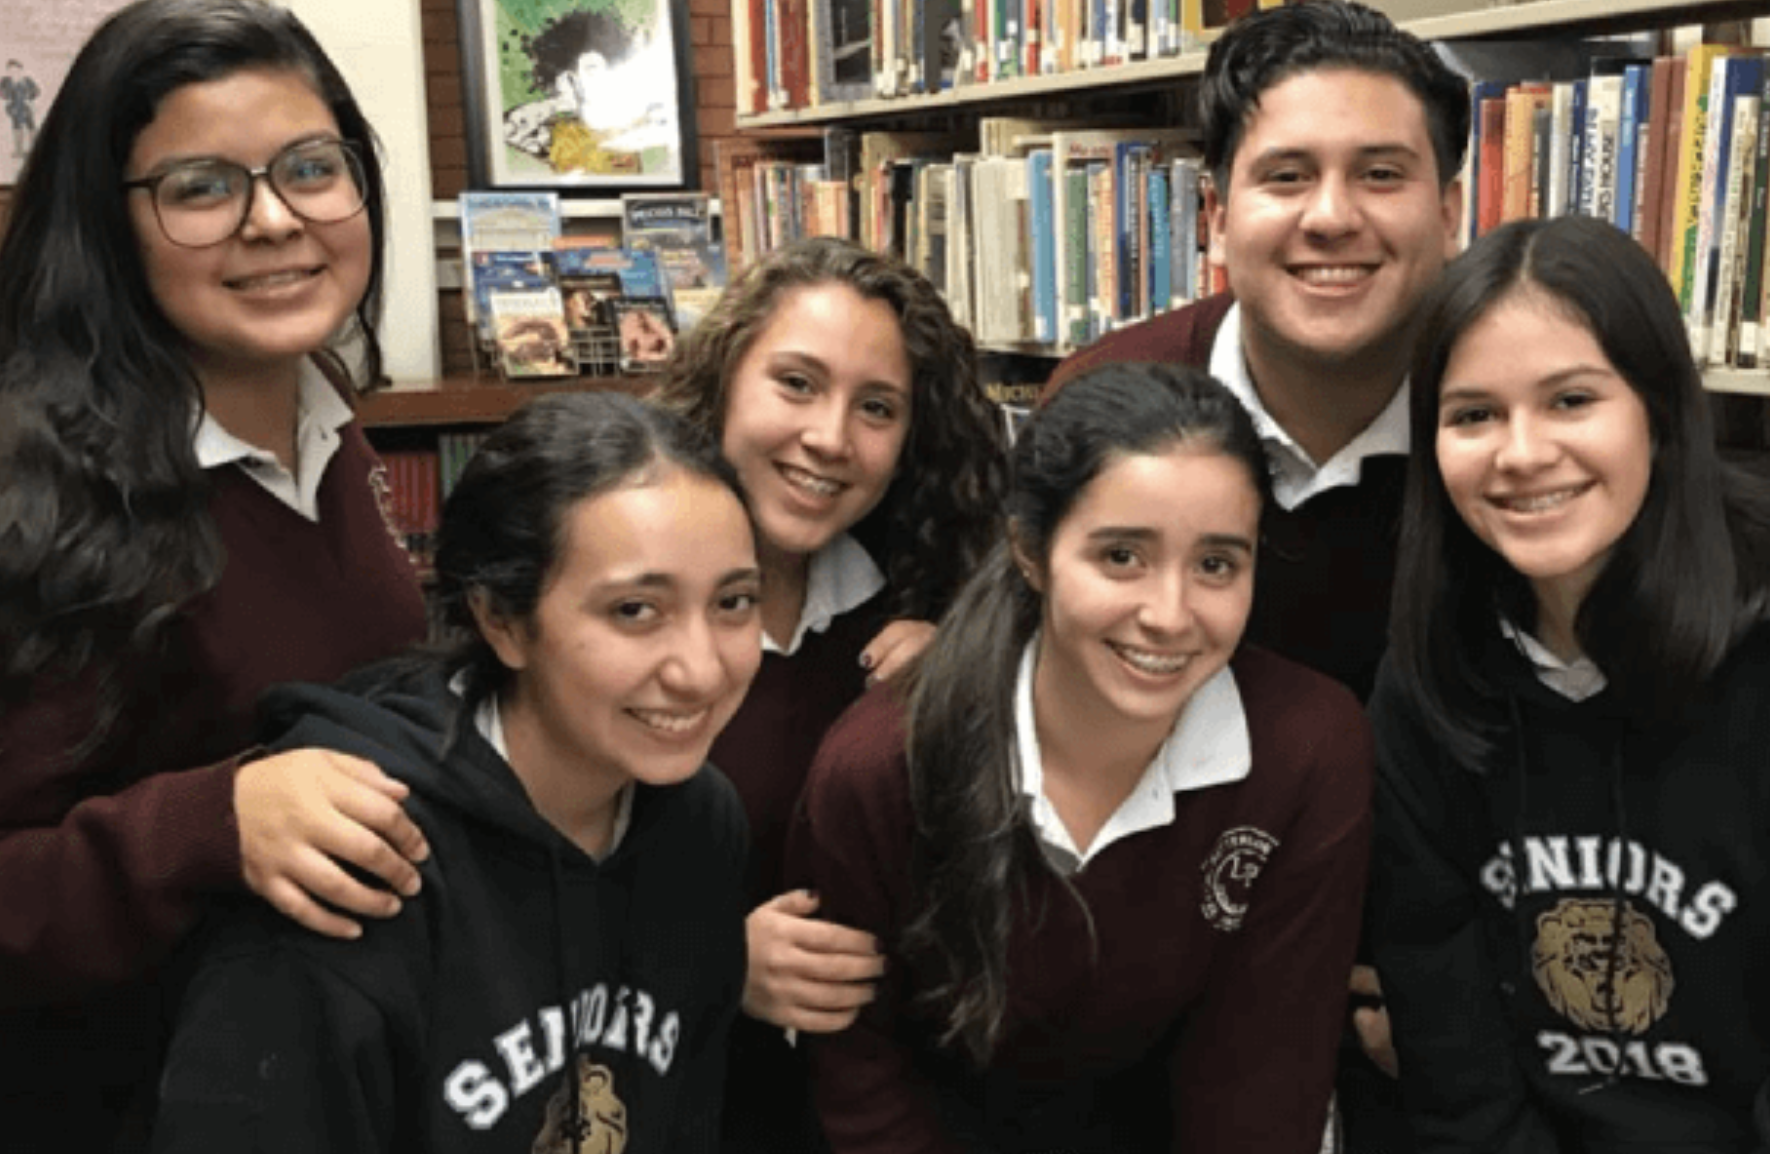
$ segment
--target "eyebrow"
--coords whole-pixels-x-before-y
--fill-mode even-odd
[[[679,584],[679,579],[673,574],[655,571],[648,571],[629,576],[620,576],[597,582],[595,588],[599,590],[619,589],[628,587],[647,590],[673,588]],[[744,567],[728,571],[717,580],[716,587],[721,588],[737,584],[760,581],[761,573],[759,567]]]
[[[1312,149],[1302,146],[1270,148],[1252,157],[1248,163],[1252,166],[1290,161],[1316,161],[1317,155]],[[1424,155],[1409,144],[1398,142],[1362,146],[1354,154],[1361,159],[1381,159],[1395,157],[1419,160]]]
[[[827,377],[831,375],[830,367],[818,357],[798,350],[781,350],[770,354],[770,364],[776,364],[783,361],[812,370],[823,376]],[[905,396],[909,395],[909,388],[904,384],[884,379],[875,379],[863,382],[862,388],[882,389]]]
[[[1098,542],[1121,541],[1144,542],[1156,540],[1160,534],[1154,528],[1139,526],[1104,526],[1089,533],[1088,540]],[[1254,544],[1249,538],[1229,533],[1207,533],[1200,536],[1197,541],[1210,547],[1235,549],[1251,553],[1254,549]]]
[[[162,158],[147,170],[146,176],[156,175],[184,165],[212,163],[226,163],[248,168],[254,167],[215,153],[198,154],[174,154]],[[273,159],[292,148],[319,142],[331,142],[344,143],[346,139],[336,132],[326,130],[316,130],[310,133],[288,139],[274,150],[266,160]]]
[[[1570,380],[1590,376],[1600,376],[1620,380],[1620,375],[1610,368],[1582,363],[1559,370],[1532,383],[1532,389],[1538,391],[1559,386]],[[1448,402],[1487,399],[1491,394],[1490,390],[1480,385],[1453,385],[1440,390],[1439,403],[1441,408]]]

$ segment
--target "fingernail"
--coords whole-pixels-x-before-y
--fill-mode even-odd
[[[862,668],[870,670],[873,666],[874,660],[871,654],[867,652],[863,652],[859,658],[859,663]]]
[[[422,885],[421,878],[414,875],[409,881],[400,887],[400,891],[402,895],[408,898],[416,896],[420,891]]]

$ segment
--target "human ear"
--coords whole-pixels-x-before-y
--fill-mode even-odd
[[[513,671],[525,668],[527,664],[528,630],[524,624],[513,619],[493,603],[492,595],[483,587],[474,587],[468,595],[468,604],[478,631],[492,649],[502,664]]]
[[[1010,552],[1013,562],[1029,586],[1037,593],[1043,595],[1045,591],[1041,566],[1025,546],[1022,533],[1016,523],[1011,522],[1008,531],[1008,540]]]
[[[1227,201],[1226,190],[1221,194],[1217,188],[1215,178],[1209,174],[1201,174],[1201,181],[1204,191],[1204,208],[1208,225],[1208,255],[1211,262],[1219,266],[1225,264],[1225,231],[1227,220]]]

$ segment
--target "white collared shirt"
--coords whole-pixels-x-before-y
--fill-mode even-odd
[[[510,756],[502,722],[500,702],[494,694],[482,701],[475,714],[474,721],[476,730],[492,749],[509,764]],[[632,783],[628,782],[620,788],[616,801],[617,807],[609,841],[602,855],[591,855],[598,861],[606,860],[620,845],[630,826],[634,791]],[[466,674],[463,670],[450,681],[450,689],[459,697],[465,694]]]
[[[804,603],[798,623],[788,644],[781,646],[764,632],[762,650],[790,657],[797,652],[808,632],[825,632],[837,617],[863,604],[885,586],[885,576],[863,547],[849,534],[842,532],[809,560]]]
[[[294,473],[283,467],[273,453],[237,438],[206,410],[195,428],[193,443],[200,468],[217,469],[234,463],[271,495],[308,520],[318,522],[317,492],[327,464],[342,444],[338,431],[354,417],[351,409],[312,360],[303,361],[298,388],[296,466]]]
[[[1214,338],[1209,363],[1209,373],[1223,383],[1249,411],[1273,469],[1274,498],[1283,509],[1292,510],[1316,494],[1359,483],[1364,459],[1381,455],[1405,455],[1409,452],[1408,391],[1405,382],[1377,417],[1329,460],[1318,466],[1288,432],[1273,418],[1263,404],[1249,372],[1241,340],[1239,303],[1231,306]]]
[[[1564,661],[1535,638],[1501,616],[1499,623],[1502,634],[1512,641],[1534,668],[1541,683],[1563,697],[1575,702],[1583,701],[1600,693],[1607,685],[1607,678],[1590,658],[1582,655],[1569,662]]]
[[[1251,770],[1251,745],[1244,707],[1231,670],[1226,666],[1197,689],[1180,712],[1171,731],[1134,788],[1105,823],[1085,851],[1079,850],[1043,789],[1042,759],[1036,732],[1033,692],[1039,637],[1036,633],[1025,649],[1019,667],[1016,684],[1014,765],[1020,794],[1026,799],[1035,832],[1051,863],[1067,874],[1077,872],[1116,840],[1173,823],[1176,813],[1174,795],[1243,780]]]

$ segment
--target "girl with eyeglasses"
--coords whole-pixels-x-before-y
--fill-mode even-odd
[[[415,574],[383,516],[384,474],[351,415],[354,389],[381,375],[375,329],[383,267],[383,191],[371,131],[335,66],[295,16],[256,0],[141,0],[110,17],[77,56],[21,178],[0,256],[0,1112],[12,1133],[55,1136],[59,1149],[101,1150],[139,1129],[162,1042],[158,1001],[176,969],[175,948],[215,896],[250,890],[305,927],[333,937],[357,937],[362,917],[390,917],[417,888],[427,842],[400,806],[408,791],[365,760],[303,748],[267,754],[247,749],[255,699],[273,681],[327,681],[420,639],[425,617]]]

